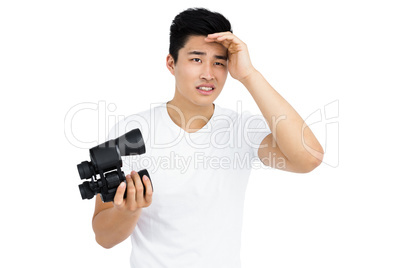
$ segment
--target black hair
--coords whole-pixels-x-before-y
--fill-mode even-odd
[[[217,12],[212,12],[204,8],[190,8],[182,12],[177,15],[172,22],[170,29],[170,41],[169,52],[172,56],[176,64],[179,50],[184,47],[190,36],[206,36],[213,33],[220,32],[232,31],[230,22],[221,14]]]

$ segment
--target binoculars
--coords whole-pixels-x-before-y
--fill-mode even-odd
[[[108,202],[113,201],[117,189],[121,182],[126,182],[125,175],[121,169],[122,165],[122,161],[121,156],[136,155],[140,155],[145,153],[145,146],[142,135],[139,129],[134,129],[119,137],[89,149],[91,162],[84,161],[77,165],[77,168],[81,179],[86,180],[90,179],[90,181],[86,181],[79,185],[79,189],[81,194],[82,199],[92,199],[98,192],[103,202]],[[142,180],[143,176],[145,175],[150,178],[148,171],[144,169],[139,171],[138,172]],[[124,195],[126,198],[127,191]]]

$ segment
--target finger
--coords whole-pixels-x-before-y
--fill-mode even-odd
[[[236,36],[230,32],[224,32],[220,33],[217,33],[211,34],[206,37],[208,39],[220,40],[224,39],[228,39],[232,40],[236,38]]]
[[[214,38],[225,35],[232,35],[234,34],[229,31],[225,32],[217,32],[219,33],[208,34],[209,39],[210,38]]]
[[[232,34],[226,34],[228,35],[217,36],[213,38],[208,37],[206,38],[205,39],[206,42],[215,42],[220,44],[229,49],[231,47],[233,47],[233,45],[237,46],[241,45],[241,43],[240,39],[239,39]]]
[[[208,42],[212,43],[214,42],[222,45],[226,48],[228,48],[231,42],[232,41],[224,40],[226,39],[220,40],[215,38],[211,39],[206,38],[205,41]]]
[[[146,191],[145,196],[145,202],[149,204],[152,202],[152,198],[153,192],[152,185],[150,179],[145,175],[144,174],[143,179]]]
[[[126,183],[124,182],[122,182],[118,187],[115,194],[114,201],[114,205],[118,207],[121,207],[123,205],[124,201],[124,194],[126,187]]]
[[[126,176],[127,186],[127,197],[126,195],[127,201],[130,205],[131,204],[136,201],[136,195],[134,183],[132,176],[130,174]]]
[[[136,199],[137,203],[142,203],[144,200],[144,187],[140,177],[138,173],[134,171],[132,171],[131,175],[134,181],[135,188],[136,194]]]
[[[224,36],[217,36],[215,37],[206,37],[204,40],[207,42],[221,42],[221,41],[226,39],[226,37]]]
[[[233,35],[224,35],[217,37],[217,40],[221,41],[225,40],[229,40],[231,41],[235,40],[236,37]]]

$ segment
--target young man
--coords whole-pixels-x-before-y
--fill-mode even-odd
[[[130,159],[130,170],[139,170],[145,162],[138,159],[146,159],[148,163],[156,163],[151,167],[147,167],[152,179],[154,191],[148,178],[144,177],[143,182],[135,171],[126,176],[127,186],[123,183],[119,186],[113,203],[103,203],[97,195],[93,226],[97,242],[105,248],[110,248],[131,236],[132,244],[131,265],[136,268],[149,267],[231,267],[240,267],[240,243],[243,205],[246,186],[253,161],[260,161],[275,168],[293,172],[309,172],[320,164],[323,154],[321,146],[297,112],[278,94],[252,65],[246,45],[232,33],[230,23],[221,14],[202,9],[189,9],[177,15],[171,26],[169,54],[166,61],[167,68],[175,78],[175,93],[173,99],[127,119],[119,124],[115,136],[121,135],[133,128],[140,128],[146,144],[147,154]],[[228,73],[242,83],[255,100],[263,116],[256,117],[248,113],[239,114],[213,103],[224,87]],[[122,198],[127,188],[127,198]]]

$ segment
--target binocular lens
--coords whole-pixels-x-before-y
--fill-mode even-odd
[[[81,194],[82,199],[92,199],[94,196],[94,192],[90,189],[89,182],[84,182],[83,184],[79,185],[79,189]]]
[[[91,170],[90,163],[87,161],[85,161],[80,164],[77,165],[78,171],[81,179],[88,179],[92,177],[93,175],[92,168]]]

